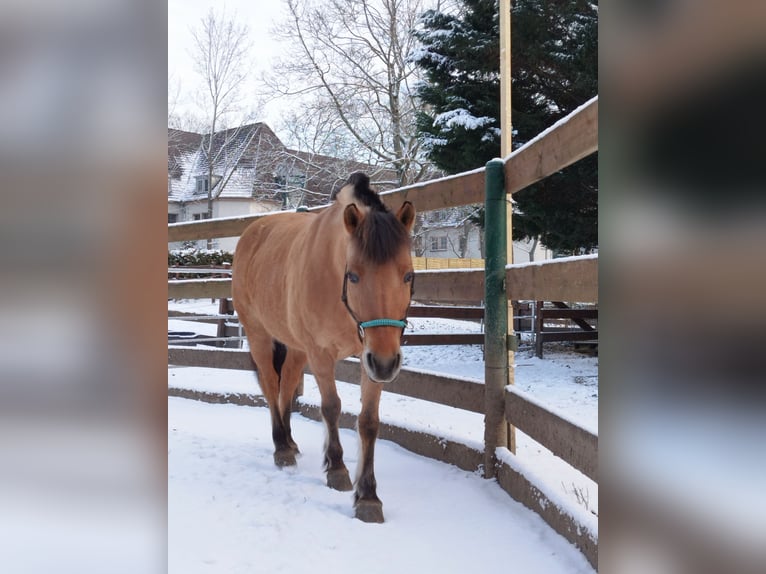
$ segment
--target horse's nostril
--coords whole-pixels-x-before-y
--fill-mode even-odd
[[[369,351],[364,354],[364,365],[369,375],[373,380],[380,381],[389,381],[398,373],[402,360],[402,353],[398,352],[390,358],[382,359]]]

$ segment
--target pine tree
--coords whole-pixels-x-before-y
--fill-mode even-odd
[[[437,166],[451,174],[483,166],[489,160],[500,155],[499,48],[499,22],[497,0],[461,0],[461,8],[456,15],[429,10],[422,17],[422,28],[415,32],[423,47],[414,57],[428,79],[417,92],[426,108],[418,117],[418,127],[426,154]],[[597,91],[597,3],[583,0],[515,0],[512,10],[512,110],[515,149],[595,95]],[[595,154],[515,195],[514,240],[537,237],[544,246],[560,252],[573,253],[597,247],[597,159]]]

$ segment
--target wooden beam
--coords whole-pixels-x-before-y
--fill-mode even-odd
[[[598,150],[598,96],[592,99],[506,157],[504,166],[506,192],[510,194],[515,193],[538,181],[559,171]]]
[[[384,385],[384,391],[440,404],[483,414],[484,396],[484,385],[480,382],[475,382],[468,379],[459,379],[418,370],[402,369],[395,380]],[[336,367],[336,379],[342,381],[359,385],[361,376],[359,361],[347,359],[339,362]]]
[[[417,333],[413,334],[404,334],[402,338],[402,346],[448,345],[483,345],[485,336],[481,333],[455,333],[447,334],[425,333]]]
[[[505,415],[510,422],[532,438],[590,478],[597,482],[598,454],[598,436],[580,426],[549,411],[529,398],[515,387],[510,386],[505,389]]]
[[[459,174],[416,184],[381,193],[380,198],[388,207],[394,210],[398,209],[405,200],[412,202],[418,212],[423,212],[484,202],[484,166],[477,169]]]
[[[584,315],[579,314],[587,310],[570,309],[566,303],[559,301],[552,301],[552,304],[559,310],[563,312],[574,311],[578,312],[569,317],[575,324],[584,330],[589,331],[593,331],[595,328],[584,320]],[[597,309],[592,309],[589,311],[595,311],[595,316],[590,317],[597,319]]]
[[[237,237],[254,221],[276,212],[268,212],[264,213],[252,214],[237,217],[221,218],[169,224],[168,229],[168,242],[174,242],[229,237]]]
[[[182,348],[176,347],[168,347],[168,364],[179,366],[191,366],[226,369],[241,370],[255,370],[255,366],[249,352],[244,350],[208,349],[197,347]]]
[[[545,522],[554,530],[579,549],[594,569],[598,568],[598,537],[569,513],[562,509],[520,471],[503,462],[496,469],[497,482],[511,497],[542,517]]]
[[[231,278],[225,279],[204,279],[172,281],[168,281],[168,299],[202,299],[207,298],[214,299],[227,298],[231,297]]]
[[[548,300],[594,302],[598,300],[598,259],[591,256],[508,266],[506,273],[507,288],[510,298],[517,300]],[[416,272],[416,284],[414,300],[423,303],[477,304],[483,300],[483,269],[468,270],[433,270]],[[193,280],[169,281],[168,286],[168,299],[222,298],[231,296],[231,279],[199,279]]]
[[[506,287],[508,297],[514,300],[530,300],[584,302],[598,302],[598,256],[583,256],[543,261],[527,264],[509,265],[506,270]]]
[[[469,306],[412,305],[408,312],[408,317],[430,317],[471,320],[476,319],[483,319],[484,315],[484,311],[483,307]]]
[[[593,302],[598,301],[598,259],[593,255],[527,264],[511,265],[506,268],[507,289],[509,297],[515,300],[547,300]],[[417,271],[414,301],[424,303],[479,304],[483,299],[484,271],[479,269],[439,270]],[[169,281],[168,299],[222,298],[231,296],[231,279],[197,279],[191,280]]]
[[[567,329],[569,330],[551,331],[542,330],[541,339],[544,342],[571,341],[598,341],[598,331],[594,330],[589,331],[585,331],[577,329]]]
[[[425,400],[478,413],[483,413],[484,385],[480,382],[406,369],[402,369],[399,375],[393,382],[385,384],[384,391]],[[219,349],[168,347],[168,365],[189,366],[242,370],[254,370],[255,366],[248,351]],[[359,361],[347,359],[336,363],[336,380],[359,385],[361,376]],[[310,370],[304,371],[310,374]]]
[[[471,270],[444,270],[416,271],[415,294],[413,300],[424,303],[435,303],[478,304],[483,300],[483,270],[479,269]],[[196,279],[190,280],[168,281],[168,299],[195,299],[206,298],[217,299],[231,297],[231,279]]]
[[[542,316],[546,318],[573,319],[598,319],[598,309],[576,309],[572,308],[568,309],[556,309],[546,308],[542,310]],[[592,328],[589,324],[588,326]]]
[[[429,270],[416,272],[415,289],[413,300],[419,303],[443,303],[477,305],[484,299],[484,269],[466,269],[464,270]]]
[[[412,202],[419,213],[434,210],[483,202],[484,186],[484,167],[475,170],[435,180],[419,183],[389,191],[380,193],[381,200],[392,209],[397,210],[405,200]],[[277,211],[234,217],[168,224],[168,242],[175,242],[226,237],[238,237],[253,221],[266,216],[285,212]],[[310,209],[310,211],[321,211],[328,206],[321,206]]]

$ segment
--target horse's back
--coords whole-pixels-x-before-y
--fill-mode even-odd
[[[276,330],[281,315],[287,311],[286,288],[288,268],[287,262],[293,258],[297,243],[301,242],[308,223],[313,214],[305,213],[282,213],[264,217],[255,221],[244,231],[239,240],[234,255],[232,285],[232,295],[235,308],[246,330],[257,323],[272,331]],[[272,333],[278,338],[279,333]]]

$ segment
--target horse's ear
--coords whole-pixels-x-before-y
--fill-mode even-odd
[[[349,234],[353,234],[360,223],[362,219],[362,215],[355,204],[351,203],[344,209],[343,221],[346,229]]]
[[[408,201],[405,201],[397,212],[396,216],[403,225],[407,229],[408,233],[411,232],[414,224],[415,216],[415,209],[412,203]]]

